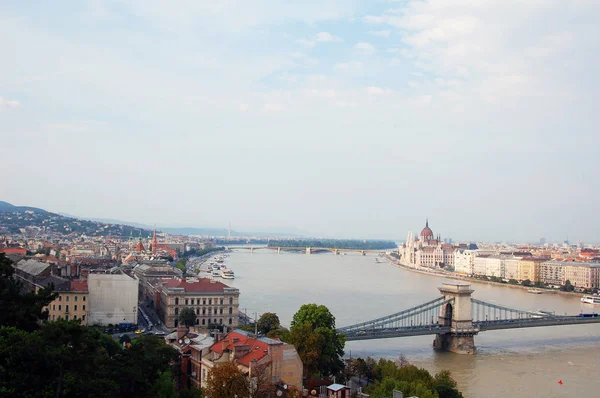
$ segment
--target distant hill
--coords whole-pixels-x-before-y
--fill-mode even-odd
[[[39,213],[49,213],[48,211],[41,209],[33,207],[23,206],[16,206],[10,203],[4,201],[0,201],[0,214],[1,212],[8,213],[23,213],[26,211],[33,211]]]

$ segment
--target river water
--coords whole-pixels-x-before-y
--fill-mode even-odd
[[[474,338],[478,351],[474,356],[433,351],[432,346],[433,336],[424,336],[350,342],[346,343],[346,355],[397,358],[401,353],[413,364],[433,372],[446,369],[451,371],[465,397],[600,397],[600,324],[588,325],[560,326],[483,332]],[[288,326],[294,313],[305,303],[325,304],[335,317],[338,327],[372,319],[406,309],[439,297],[438,288],[445,278],[411,272],[386,263],[377,263],[374,256],[319,254],[276,253],[268,250],[259,250],[252,252],[234,250],[226,260],[226,264],[235,271],[236,279],[224,283],[240,288],[240,308],[250,315],[254,313],[274,312],[278,314],[283,325]],[[578,297],[555,294],[532,295],[524,290],[471,282],[475,298],[517,309],[530,310],[542,309],[571,314],[594,311],[589,305],[581,303]]]

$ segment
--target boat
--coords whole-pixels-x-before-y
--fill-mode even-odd
[[[221,273],[219,271],[215,270],[213,270],[211,274],[213,278],[214,277],[220,277],[221,275]]]
[[[535,311],[532,312],[535,314],[543,316],[550,316],[555,315],[552,312],[539,309]]]
[[[596,304],[596,305],[600,304],[600,296],[592,296],[586,295],[587,296],[583,296],[581,299],[582,302],[588,304]]]
[[[221,278],[226,279],[234,279],[234,272],[230,269],[222,269],[220,273]]]
[[[544,293],[540,290],[536,289],[530,289],[526,291],[529,293],[536,294],[540,294]]]

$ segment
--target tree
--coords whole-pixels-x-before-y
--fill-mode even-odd
[[[39,329],[39,321],[48,319],[48,311],[42,311],[49,303],[57,297],[57,293],[53,293],[53,286],[47,287],[36,292],[22,293],[23,285],[20,281],[14,278],[15,269],[12,266],[12,261],[6,257],[4,253],[0,253],[0,309],[0,325],[7,326],[13,326],[23,330],[30,331]]]
[[[562,286],[561,286],[560,290],[570,292],[574,291],[575,288],[570,281],[571,280],[566,280],[564,285]]]
[[[179,394],[177,392],[172,373],[169,369],[165,371],[160,373],[158,378],[153,385],[151,391],[153,397],[160,398],[177,398]]]
[[[257,328],[259,333],[266,335],[271,331],[280,328],[280,321],[278,316],[274,313],[267,312],[267,313],[262,314],[257,323]]]
[[[342,359],[344,354],[345,336],[337,332],[335,328],[335,318],[326,306],[314,304],[304,304],[293,317],[288,341],[295,346],[302,360],[305,367],[306,376],[316,373],[326,376],[337,374],[345,368]]]
[[[185,326],[189,327],[195,324],[196,318],[196,314],[194,310],[189,307],[185,307],[180,311],[179,316],[179,321],[180,323],[185,325]]]
[[[519,284],[518,280],[514,279],[510,278],[512,279],[509,279],[508,283],[513,285],[517,285]]]
[[[524,286],[527,286],[528,287],[532,285],[532,282],[528,279],[524,280],[520,283]]]
[[[204,391],[205,395],[211,398],[231,398],[236,396],[240,398],[248,396],[250,391],[250,384],[248,379],[238,367],[234,363],[228,362],[227,363],[219,364],[212,369],[208,376],[206,387]]]

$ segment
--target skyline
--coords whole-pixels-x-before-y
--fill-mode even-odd
[[[174,5],[159,1],[98,1],[47,4],[24,2],[0,5],[0,41],[5,52],[0,68],[0,130],[5,166],[2,200],[86,218],[111,218],[154,225],[232,228],[243,231],[299,229],[323,237],[403,239],[409,229],[418,234],[428,216],[434,233],[457,240],[508,241],[565,240],[600,243],[595,197],[599,196],[600,165],[594,149],[599,145],[597,104],[600,85],[595,69],[600,60],[600,3],[593,1],[489,1],[477,3],[462,0],[382,1],[222,2],[214,5],[188,1]]]

